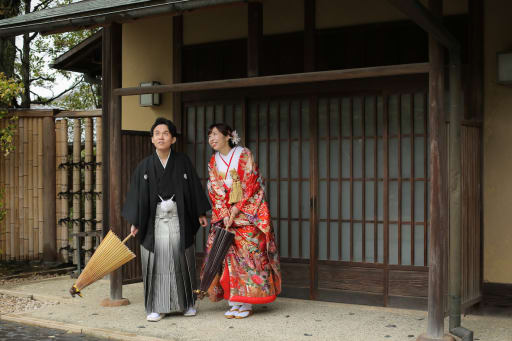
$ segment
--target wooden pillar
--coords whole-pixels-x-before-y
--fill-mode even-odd
[[[316,0],[304,0],[304,72],[314,72],[316,67],[316,12]]]
[[[262,4],[259,2],[249,2],[248,7],[248,30],[247,53],[247,77],[256,77],[260,75],[260,59],[263,30],[263,15]]]
[[[309,299],[316,299],[317,278],[318,236],[318,206],[317,202],[318,192],[318,180],[310,182],[310,191],[311,195],[310,202],[310,213],[312,223],[310,227],[310,284]],[[315,71],[315,12],[316,0],[304,0],[304,72],[311,72]],[[310,96],[310,135],[313,141],[317,141],[318,118],[317,120],[318,100],[316,96]],[[313,179],[317,179],[318,147],[316,143],[310,143],[310,149],[311,157],[310,168],[312,172]]]
[[[44,211],[43,234],[43,261],[56,261],[57,257],[56,246],[56,187],[56,145],[55,122],[53,117],[44,117],[43,120],[43,191],[43,207]]]
[[[102,149],[102,207],[103,215],[102,220],[103,232],[103,236],[105,236],[109,229],[109,158],[109,152],[110,148],[109,139],[109,123],[108,119],[109,115],[109,106],[112,89],[110,79],[110,52],[111,30],[106,26],[102,31],[102,128],[101,132],[103,144]]]
[[[173,59],[173,73],[172,75],[173,83],[180,83],[183,81],[182,76],[183,40],[183,15],[173,16],[173,43],[172,47]],[[175,92],[172,94],[173,98],[173,120],[178,130],[178,132],[183,133],[182,118],[182,96],[181,92]],[[178,139],[176,145],[176,149],[184,152],[185,144],[183,139]]]
[[[428,301],[428,310],[427,333],[418,337],[418,341],[452,339],[448,336],[444,337],[444,315],[445,303],[444,296],[446,279],[444,272],[446,259],[445,255],[447,231],[446,221],[447,211],[446,198],[443,192],[446,185],[445,172],[445,167],[442,156],[444,124],[445,120],[443,95],[444,89],[444,60],[443,56],[444,50],[439,42],[429,35],[429,57],[431,68],[429,76],[429,115],[430,153],[429,165],[430,169],[430,199],[429,214],[430,218],[429,231],[430,235],[429,242],[430,255],[429,260]],[[442,16],[442,0],[429,0],[429,7],[434,15]]]
[[[114,23],[104,28],[103,44],[105,48],[103,52],[103,73],[107,75],[108,79],[107,89],[103,89],[104,93],[108,92],[108,105],[106,120],[103,121],[108,132],[108,138],[103,145],[108,145],[108,153],[103,156],[108,157],[109,170],[108,171],[108,198],[105,198],[108,203],[109,221],[110,229],[120,237],[122,232],[121,211],[121,205],[122,201],[121,192],[121,156],[119,154],[121,150],[121,121],[122,117],[121,104],[121,96],[112,96],[112,89],[118,88],[122,87],[122,25]],[[122,298],[122,267],[110,274],[110,299],[103,300],[102,305],[107,306],[116,306],[129,304],[128,300]]]

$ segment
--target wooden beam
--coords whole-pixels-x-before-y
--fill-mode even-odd
[[[60,118],[69,117],[76,118],[97,117],[102,117],[102,110],[100,109],[98,110],[93,110],[67,111],[67,110],[59,112],[59,113],[55,115],[56,118]]]
[[[258,2],[248,2],[248,28],[247,51],[247,77],[256,77],[260,75],[260,60],[263,30],[263,14],[262,3]]]
[[[56,228],[56,144],[55,121],[53,117],[44,117],[43,120],[43,204],[44,217],[43,226],[43,261],[57,261]]]
[[[316,67],[316,47],[316,0],[304,0],[304,72],[311,72],[315,71]]]
[[[435,15],[421,4],[418,0],[388,0],[392,5],[405,14],[414,22],[426,31],[433,38],[448,48],[454,50],[460,50],[460,44],[456,38],[449,32],[443,24],[439,15]]]
[[[125,96],[156,93],[182,92],[224,89],[269,86],[329,81],[379,77],[428,73],[430,69],[429,63],[416,63],[412,64],[408,64],[359,68],[339,70],[291,74],[267,76],[258,77],[220,80],[164,85],[160,85],[144,87],[118,88],[113,90],[113,96]]]
[[[442,149],[444,145],[442,136],[444,132],[444,102],[443,98],[444,88],[444,52],[440,44],[433,34],[429,34],[429,58],[431,69],[429,76],[429,131],[430,139],[429,143],[430,153],[429,163],[430,175],[429,236],[429,248],[430,252],[429,257],[428,300],[428,310],[427,333],[420,336],[417,340],[443,340],[444,334],[444,311],[445,307],[444,292],[446,279],[444,274],[446,259],[445,255],[446,245],[445,241],[447,228],[446,223],[447,210],[446,199],[443,191],[447,184],[443,176],[445,167]],[[429,6],[434,14],[442,16],[442,0],[429,0]]]

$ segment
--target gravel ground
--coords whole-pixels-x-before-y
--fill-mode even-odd
[[[1,293],[0,294],[0,314],[27,312],[43,308],[43,307],[56,305],[60,302],[49,302],[34,300],[32,296],[13,296]],[[57,277],[70,277],[56,274],[34,274],[27,277],[18,277],[6,279],[0,279],[0,289],[8,289],[13,288],[22,284],[27,284]]]

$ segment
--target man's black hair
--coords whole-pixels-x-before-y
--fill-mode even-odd
[[[151,136],[153,136],[154,129],[159,125],[163,124],[167,125],[168,128],[170,133],[171,133],[172,137],[177,137],[178,133],[177,134],[177,129],[173,122],[170,120],[163,117],[158,117],[155,121],[150,130]]]

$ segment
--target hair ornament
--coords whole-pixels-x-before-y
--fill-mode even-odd
[[[233,130],[231,134],[231,135],[230,139],[234,145],[238,145],[240,142],[240,138],[237,132],[235,131],[237,130]]]

